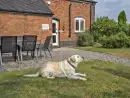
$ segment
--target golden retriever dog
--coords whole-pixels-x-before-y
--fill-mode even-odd
[[[73,55],[67,59],[64,60],[59,62],[48,62],[44,63],[40,70],[36,74],[24,75],[24,77],[37,77],[39,76],[49,78],[53,78],[57,77],[66,78],[64,77],[71,79],[72,79],[86,80],[86,78],[83,78],[87,75],[86,74],[76,73],[75,70],[78,66],[78,64],[84,60],[84,58],[78,55]]]

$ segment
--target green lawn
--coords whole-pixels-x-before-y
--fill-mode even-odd
[[[77,49],[88,51],[98,52],[103,53],[108,53],[121,58],[125,58],[130,59],[130,48],[126,48],[114,49],[101,48],[89,47],[74,47]]]
[[[25,78],[21,76],[24,74],[31,73],[35,73],[37,69],[20,71],[8,72],[0,73],[0,98],[130,98],[130,67],[114,63],[99,61],[97,61],[93,60],[95,61],[84,62],[80,64],[77,70],[79,72],[86,73],[87,75],[87,81],[76,80],[62,79],[53,79],[55,80],[42,78],[41,77],[35,78]]]

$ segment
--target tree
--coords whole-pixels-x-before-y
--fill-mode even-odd
[[[118,16],[118,24],[126,24],[127,20],[125,11],[121,11]]]

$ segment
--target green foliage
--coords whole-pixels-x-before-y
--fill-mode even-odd
[[[101,44],[97,42],[93,42],[92,46],[98,48],[102,47],[102,44]]]
[[[79,34],[77,43],[78,43],[79,46],[88,46],[92,45],[93,41],[93,38],[91,34],[90,35],[90,31],[89,33],[86,29],[85,32]]]
[[[118,23],[121,24],[126,24],[127,20],[125,11],[121,11],[118,17]]]
[[[128,37],[127,40],[127,47],[130,47],[130,37]]]
[[[130,33],[130,24],[125,24],[125,22],[118,24],[119,23],[113,20],[114,19],[110,19],[107,17],[99,17],[101,18],[97,18],[95,22],[93,22],[91,29],[91,34],[93,35],[94,41],[95,42],[101,43],[104,46],[102,47],[111,48],[115,48],[126,47],[130,47],[129,41]],[[122,17],[122,15],[118,15],[121,17]],[[124,13],[123,11],[122,13]]]
[[[105,36],[101,38],[101,41],[100,41],[104,48],[117,48],[128,47],[129,42],[128,44],[128,38],[124,32],[120,32],[120,33],[113,35],[109,36],[111,37]]]
[[[121,24],[123,25],[118,25],[118,31],[121,32],[122,31],[123,32],[128,36],[130,36],[130,24]]]
[[[101,36],[102,38],[105,34],[105,36],[109,36],[117,33],[118,31],[118,23],[113,20],[114,19],[110,19],[107,17],[99,17],[101,18],[97,18],[95,22],[94,21],[91,28],[91,32],[94,38],[94,41],[97,42],[98,42]]]

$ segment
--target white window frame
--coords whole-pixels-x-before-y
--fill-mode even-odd
[[[81,17],[76,17],[74,21],[75,32],[77,33],[82,32],[86,31],[85,30],[85,19]],[[79,22],[79,30],[76,30],[76,20],[80,21]],[[84,30],[81,30],[81,21],[84,21]]]

